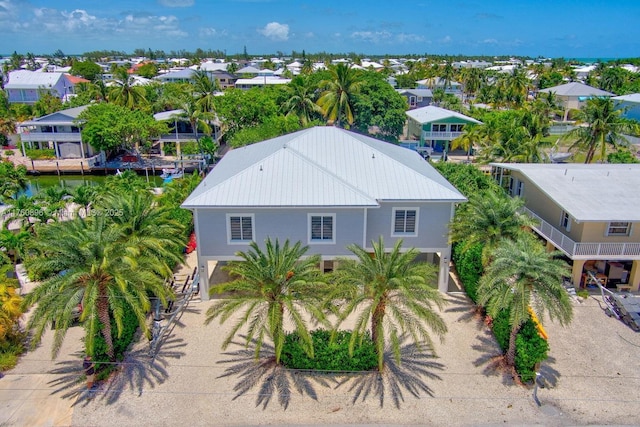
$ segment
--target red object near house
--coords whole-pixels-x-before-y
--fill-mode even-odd
[[[125,155],[123,156],[122,157],[122,162],[136,162],[138,161],[138,157],[134,155]]]
[[[196,241],[196,237],[194,232],[192,232],[190,236],[189,240],[185,248],[185,253],[189,254],[195,250],[197,246]]]

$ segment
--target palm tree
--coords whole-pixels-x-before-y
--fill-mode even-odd
[[[0,248],[4,248],[4,251],[13,265],[17,264],[24,258],[28,242],[32,236],[28,231],[20,231],[16,232],[9,230],[0,230]]]
[[[339,261],[335,274],[336,289],[331,297],[332,301],[338,301],[341,306],[337,326],[353,313],[357,314],[350,345],[351,350],[359,342],[366,333],[369,324],[378,359],[378,371],[384,370],[384,349],[389,345],[400,364],[400,345],[404,336],[409,335],[419,348],[432,348],[432,342],[428,328],[442,339],[447,330],[445,322],[433,309],[433,304],[440,309],[444,306],[444,300],[434,285],[436,268],[433,264],[415,262],[419,252],[413,248],[403,252],[401,240],[397,241],[390,252],[385,252],[384,240],[380,237],[378,242],[373,241],[373,255],[358,245],[351,245],[347,248],[355,254],[357,259],[344,259]]]
[[[509,98],[513,105],[517,107],[521,106],[527,98],[529,86],[530,86],[531,82],[527,75],[525,68],[519,67],[513,69],[512,73],[506,77],[506,87]]]
[[[328,67],[331,75],[331,79],[322,81],[319,86],[327,88],[321,95],[317,102],[322,109],[323,114],[329,121],[333,121],[337,127],[340,127],[343,116],[350,125],[354,123],[353,108],[353,96],[358,93],[364,81],[360,80],[360,73],[356,70],[343,63]]]
[[[317,267],[320,259],[317,255],[303,258],[309,247],[303,247],[299,241],[291,246],[288,240],[282,245],[276,240],[266,239],[264,252],[254,241],[250,245],[250,251],[237,254],[243,261],[230,263],[226,269],[234,280],[211,288],[210,294],[231,292],[231,296],[220,300],[207,310],[206,324],[219,317],[222,324],[236,313],[241,314],[224,341],[222,348],[226,349],[240,329],[247,324],[246,345],[255,339],[256,343],[255,356],[258,357],[265,337],[270,337],[274,344],[276,363],[279,363],[285,338],[284,322],[285,316],[292,321],[303,347],[309,356],[313,357],[313,346],[307,323],[303,316],[303,311],[309,313],[317,320],[323,321],[324,315],[319,308],[318,297],[322,287],[319,283],[320,272]]]
[[[314,89],[309,83],[309,79],[302,76],[298,76],[293,79],[285,89],[287,95],[287,99],[282,105],[283,112],[287,115],[294,115],[298,117],[302,126],[306,126],[312,119],[315,114],[322,113],[322,109],[314,102]]]
[[[455,70],[450,62],[447,61],[443,67],[442,66],[441,74],[440,78],[441,77],[443,85],[443,89],[446,91],[447,88],[451,88],[451,84],[455,76]]]
[[[215,119],[215,113],[203,110],[199,107],[194,99],[185,100],[181,105],[182,112],[177,115],[189,122],[195,135],[195,139],[201,154],[204,154],[201,146],[198,132],[198,128],[202,128],[205,134],[211,135],[212,131],[210,124],[211,121]]]
[[[127,69],[123,67],[117,67],[113,72],[114,77],[112,81],[115,85],[110,91],[109,96],[109,101],[122,106],[132,109],[138,106],[146,105],[147,103],[145,92],[143,87],[135,86],[133,77],[129,74]]]
[[[470,124],[465,125],[463,133],[458,137],[451,142],[451,150],[455,150],[459,148],[465,149],[467,153],[467,161],[471,160],[470,159],[470,154],[473,147],[478,144],[483,140],[484,136],[484,130],[482,125]]]
[[[516,336],[521,327],[530,317],[528,307],[532,308],[538,319],[543,319],[546,312],[552,320],[558,319],[561,325],[567,325],[572,319],[572,306],[568,294],[562,285],[564,276],[571,274],[565,261],[554,257],[562,255],[559,251],[551,253],[546,251],[545,247],[531,235],[522,235],[519,239],[513,240],[503,239],[492,254],[493,259],[480,280],[478,290],[478,302],[486,308],[488,314],[494,317],[502,310],[509,309],[511,330],[506,359],[507,365],[511,367],[515,365]]]
[[[34,331],[32,346],[37,346],[49,325],[56,325],[52,353],[53,358],[57,355],[67,330],[71,326],[78,303],[82,305],[80,320],[86,326],[85,347],[87,354],[93,355],[95,350],[95,338],[99,332],[104,337],[107,348],[106,352],[112,361],[115,357],[113,339],[112,318],[116,326],[116,334],[121,335],[123,327],[123,316],[126,311],[133,311],[143,332],[148,333],[146,315],[151,307],[150,294],[165,302],[174,296],[165,281],[171,274],[171,269],[156,257],[151,257],[119,227],[113,225],[107,216],[97,216],[86,220],[81,218],[49,225],[43,229],[39,238],[33,241],[33,248],[38,254],[30,263],[29,268],[46,276],[43,282],[24,298],[24,306],[29,307],[37,303],[27,326]]]
[[[620,117],[622,111],[616,108],[613,100],[609,98],[597,98],[589,99],[583,109],[579,112],[577,117],[579,121],[587,124],[587,127],[579,126],[566,134],[561,138],[576,140],[569,149],[578,149],[586,151],[585,163],[591,163],[594,159],[595,153],[598,148],[600,149],[600,158],[603,162],[606,158],[606,153],[608,144],[616,148],[620,145],[625,146],[629,144],[622,134],[636,134],[640,129],[637,123],[625,120]]]
[[[87,184],[84,184],[77,187],[72,191],[71,196],[71,201],[78,205],[78,214],[82,209],[87,216],[89,213],[90,206],[96,201],[98,193],[95,187]]]
[[[2,214],[4,229],[8,229],[13,224],[18,226],[23,230],[34,231],[33,229],[35,221],[34,220],[38,215],[41,208],[32,197],[23,194],[14,199],[7,199],[7,203],[9,206]]]
[[[492,191],[488,191],[480,194],[473,195],[469,198],[469,202],[463,205],[458,211],[453,221],[450,225],[450,239],[452,243],[464,242],[467,247],[479,244],[483,245],[483,264],[487,266],[492,252],[502,240],[517,240],[527,227],[535,226],[535,221],[525,214],[521,212],[524,205],[523,199],[516,197],[512,198]]]
[[[203,112],[214,114],[215,112],[215,106],[214,102],[215,94],[218,89],[216,80],[211,77],[210,73],[205,70],[197,69],[191,77],[191,82],[193,86],[196,106]]]

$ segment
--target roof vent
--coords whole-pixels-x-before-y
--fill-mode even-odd
[[[263,171],[263,166],[261,165],[260,164],[259,171]]]
[[[375,153],[372,153],[372,159],[375,159]]]

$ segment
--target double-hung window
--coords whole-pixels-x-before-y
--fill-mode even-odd
[[[229,243],[247,243],[252,241],[254,237],[254,216],[251,214],[227,214],[228,238]]]
[[[623,222],[617,221],[619,222],[609,222],[607,229],[607,236],[629,236],[631,233],[631,222]]]
[[[309,214],[309,243],[335,243],[335,214]]]
[[[393,219],[392,236],[416,236],[417,234],[418,208],[393,208]]]

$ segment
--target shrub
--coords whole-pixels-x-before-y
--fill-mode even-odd
[[[331,341],[331,332],[321,329],[311,331],[314,349],[314,358],[309,358],[299,343],[300,339],[296,332],[286,335],[281,358],[282,363],[285,367],[293,369],[309,369],[323,371],[366,371],[375,369],[377,365],[377,358],[373,342],[368,334],[364,337],[361,343],[354,348],[353,355],[349,356],[349,343],[352,335],[352,331],[337,331]]]
[[[4,154],[7,156],[11,156],[15,154],[14,150],[5,150]]]
[[[56,157],[54,149],[26,149],[25,152],[26,156],[34,160],[44,159],[42,160],[51,159],[55,159]]]
[[[516,341],[516,347],[515,368],[523,382],[531,382],[535,380],[535,368],[537,364],[546,359],[549,348],[548,342],[539,335],[536,326],[530,318],[528,321],[524,323],[517,336]]]
[[[482,251],[483,247],[480,243],[467,248],[465,241],[455,245],[453,259],[460,279],[467,294],[475,304],[477,301],[477,290],[479,280],[483,273],[482,260]]]
[[[200,154],[200,149],[197,142],[195,141],[183,141],[185,142],[181,142],[180,149],[181,147],[181,154],[186,155],[191,155]]]
[[[116,361],[122,361],[125,352],[134,339],[138,326],[138,321],[132,310],[125,310],[123,318],[123,328],[120,336],[117,335],[117,327],[112,315],[111,318],[111,328],[113,336],[114,352]],[[96,367],[96,376],[98,380],[106,379],[110,373],[116,369],[116,366],[112,364],[107,353],[107,345],[100,330],[95,338],[95,343],[93,359]]]
[[[548,342],[539,335],[536,326],[532,320],[528,319],[522,326],[516,338],[515,368],[522,382],[532,382],[535,378],[535,365],[546,359],[549,348]],[[508,348],[511,327],[509,323],[509,312],[506,310],[502,310],[497,317],[493,319],[492,327],[494,335],[502,351],[505,352]]]

